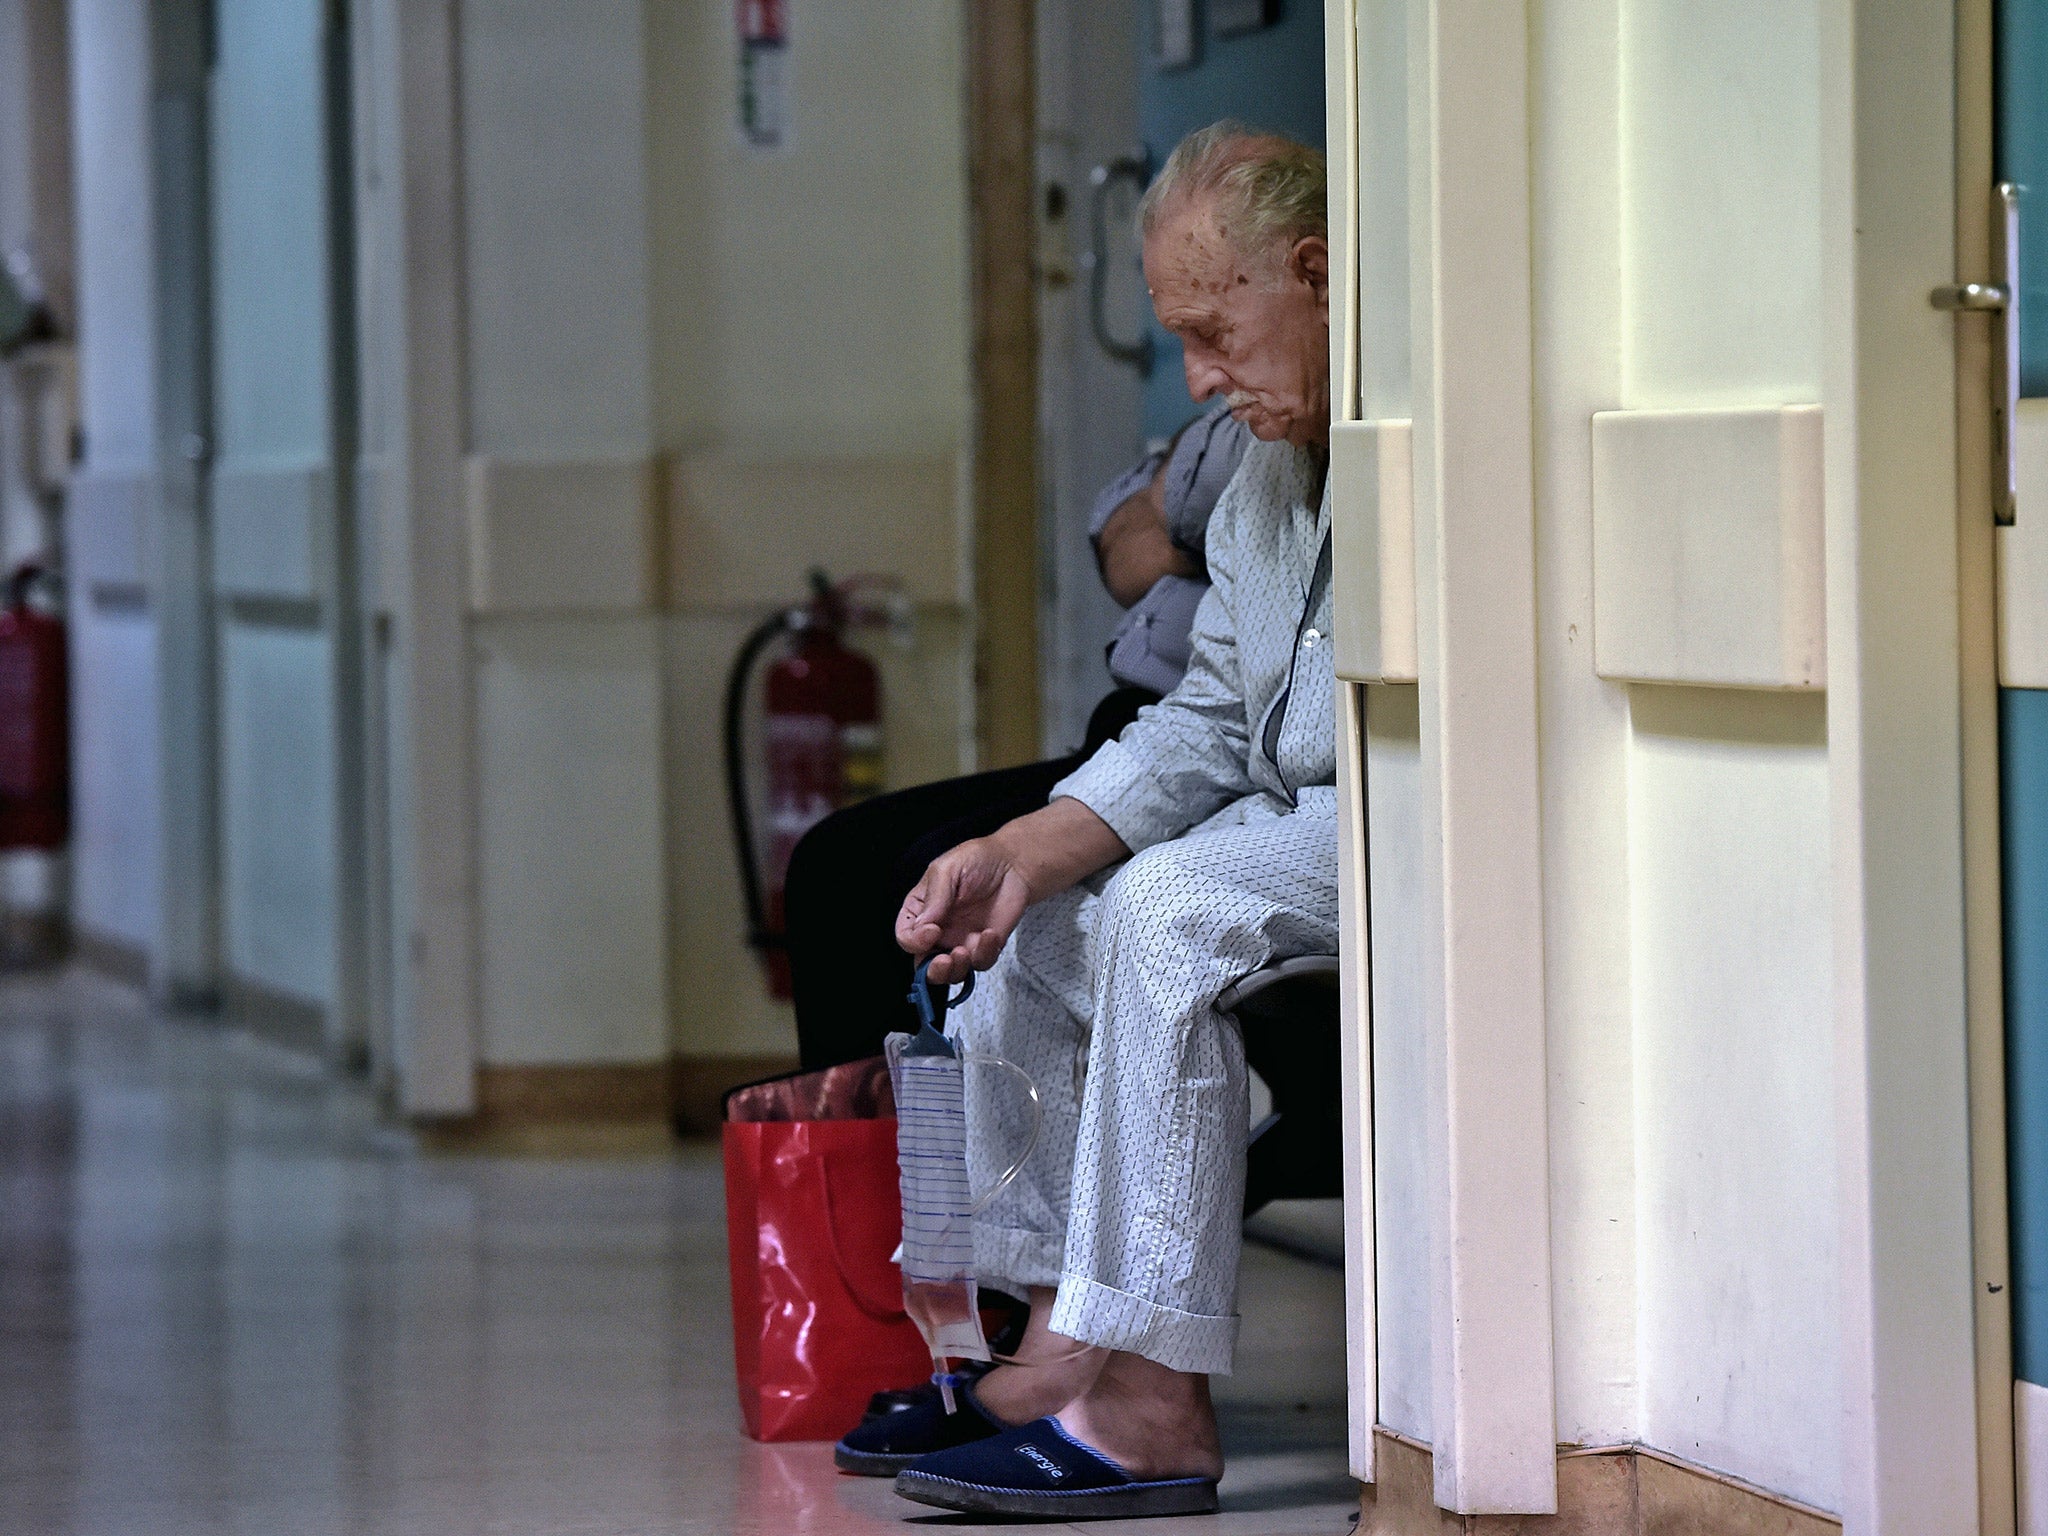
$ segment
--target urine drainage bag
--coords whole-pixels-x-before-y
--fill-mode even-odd
[[[948,1413],[955,1411],[950,1361],[991,1359],[981,1321],[974,1267],[972,1218],[1014,1179],[1038,1141],[1042,1114],[1037,1088],[1025,1071],[999,1056],[964,1050],[942,1031],[945,1011],[972,993],[972,975],[954,996],[926,981],[926,961],[917,967],[910,996],[922,1022],[917,1034],[892,1033],[885,1044],[896,1104],[903,1235],[901,1263],[906,1310],[924,1336],[934,1361],[934,1376]],[[1003,1069],[1021,1079],[1031,1107],[1031,1133],[1023,1153],[978,1199],[971,1191],[966,1143],[965,1070],[969,1065]]]

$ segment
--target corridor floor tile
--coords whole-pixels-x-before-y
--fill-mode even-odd
[[[8,1536],[624,1536],[628,1533],[856,1533],[970,1525],[896,1500],[887,1483],[838,1476],[823,1445],[758,1446],[741,1436],[732,1388],[720,1178],[715,1148],[626,1138],[611,1146],[429,1149],[382,1118],[368,1093],[300,1057],[207,1023],[153,1017],[127,989],[79,973],[49,980],[0,979],[0,1529]],[[1245,1259],[1243,1369],[1216,1387],[1232,1462],[1220,1518],[1089,1525],[1091,1532],[1344,1533],[1358,1504],[1344,1469],[1341,1276],[1257,1247]]]

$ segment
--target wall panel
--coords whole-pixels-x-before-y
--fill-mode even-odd
[[[476,633],[483,1062],[490,1065],[650,1061],[666,1054],[667,894],[663,885],[660,676],[657,620],[649,616],[629,619],[496,619],[479,622]]]
[[[1642,1429],[1648,1443],[1826,1509],[1840,1505],[1840,1392],[1828,879],[1829,851],[1825,700],[1815,696],[1743,695],[1711,690],[1632,689],[1633,741],[1629,770],[1629,926],[1632,938]]]
[[[329,1003],[333,985],[332,925],[334,904],[329,642],[319,630],[244,623],[228,617],[221,625],[222,856],[227,966],[234,975],[310,1002]]]

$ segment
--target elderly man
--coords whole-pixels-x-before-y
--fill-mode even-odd
[[[907,1413],[851,1434],[840,1450],[905,1466],[897,1491],[942,1508],[1082,1518],[1212,1510],[1223,1461],[1206,1378],[1231,1368],[1249,1101],[1241,1040],[1213,1003],[1229,983],[1281,956],[1334,950],[1337,912],[1329,523],[1328,257],[1323,160],[1312,149],[1226,123],[1196,133],[1176,149],[1140,207],[1146,276],[1159,321],[1183,340],[1189,391],[1198,401],[1220,394],[1257,439],[1220,500],[1208,533],[1212,589],[1201,603],[1185,680],[1056,787],[1049,805],[937,858],[903,905],[897,937],[940,981],[987,970],[958,1026],[969,1045],[1023,1065],[1043,1096],[1044,1133],[1021,1175],[978,1219],[975,1257],[985,1283],[1032,1297],[1031,1327],[1016,1359],[979,1380],[960,1414]],[[970,1102],[970,1156],[983,1183],[1019,1151],[1023,1118],[998,1074],[978,1073]]]
[[[907,999],[913,965],[895,941],[895,921],[903,901],[935,856],[1047,804],[1054,787],[1083,763],[1096,746],[1120,733],[1142,708],[1176,687],[1188,664],[1194,615],[1208,586],[1205,531],[1221,494],[1253,439],[1221,403],[1108,483],[1097,497],[1088,528],[1103,585],[1125,613],[1106,651],[1107,669],[1116,687],[1096,705],[1079,751],[1059,758],[905,788],[845,808],[821,820],[797,845],[786,875],[784,921],[801,1061],[807,1071],[873,1056],[891,1031],[916,1027]]]

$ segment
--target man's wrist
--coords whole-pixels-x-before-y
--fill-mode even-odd
[[[1032,836],[1029,823],[1046,813],[1040,811],[1014,820],[996,831],[990,839],[998,845],[1004,861],[1024,883],[1028,900],[1034,904],[1057,892],[1060,887],[1054,884],[1045,858],[1047,837]]]
[[[1036,903],[1065,890],[1096,871],[1129,854],[1115,832],[1084,802],[1062,795],[1046,807],[1011,822],[992,835],[1007,865],[1023,880],[1029,902]]]

